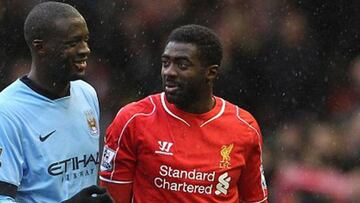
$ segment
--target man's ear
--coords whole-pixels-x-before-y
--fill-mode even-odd
[[[207,73],[206,77],[208,81],[214,81],[216,78],[218,74],[219,65],[212,65],[207,68]]]
[[[41,54],[45,53],[44,42],[43,40],[39,39],[34,39],[32,42],[32,46],[33,46],[35,51],[39,54]]]

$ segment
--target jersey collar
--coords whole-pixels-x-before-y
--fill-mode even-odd
[[[55,100],[61,98],[63,98],[56,95],[41,87],[27,77],[27,75],[26,75],[22,77],[21,76],[20,81],[21,81],[30,88],[37,93],[51,100]],[[70,94],[70,87],[66,95],[64,96],[69,96]]]
[[[193,125],[197,125],[200,127],[202,127],[206,125],[214,120],[218,118],[224,113],[225,107],[226,102],[221,98],[217,97],[214,96],[216,103],[214,107],[209,111],[205,113],[199,114],[195,114],[186,112],[179,109],[174,105],[168,102],[167,100],[164,92],[163,91],[160,95],[162,105],[167,113],[171,116],[178,120],[179,120],[189,126],[189,127]]]

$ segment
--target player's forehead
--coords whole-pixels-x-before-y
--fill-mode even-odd
[[[172,41],[168,42],[164,49],[162,56],[162,57],[171,58],[192,58],[197,56],[197,48],[195,44],[189,43],[179,42]]]
[[[80,35],[88,35],[89,33],[86,22],[85,21],[83,17],[79,16],[77,17],[72,17],[60,19],[56,20],[55,24],[57,29],[59,33],[57,34],[62,35],[68,37],[74,37]]]

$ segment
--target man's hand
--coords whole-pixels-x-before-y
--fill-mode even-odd
[[[101,188],[95,185],[85,188],[75,195],[69,199],[61,203],[113,203],[113,202],[111,198],[107,192],[105,188]]]

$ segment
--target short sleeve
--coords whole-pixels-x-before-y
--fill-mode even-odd
[[[127,183],[132,182],[135,169],[136,159],[135,147],[133,143],[132,136],[133,136],[130,128],[130,124],[133,118],[125,115],[125,112],[120,111],[114,120],[107,129],[106,133],[105,144],[103,152],[102,159],[100,167],[100,179],[104,181],[115,183]]]
[[[267,198],[268,194],[262,163],[262,138],[260,130],[258,125],[254,119],[248,124],[251,129],[252,137],[252,141],[249,147],[248,152],[246,156],[246,162],[245,166],[242,170],[241,176],[238,184],[240,200],[241,203],[262,202],[267,202]]]
[[[15,121],[10,119],[9,117],[2,113],[0,113],[0,181],[8,183],[19,187],[23,174],[23,169],[24,161],[23,150],[20,138],[21,134],[20,135],[20,130]]]

